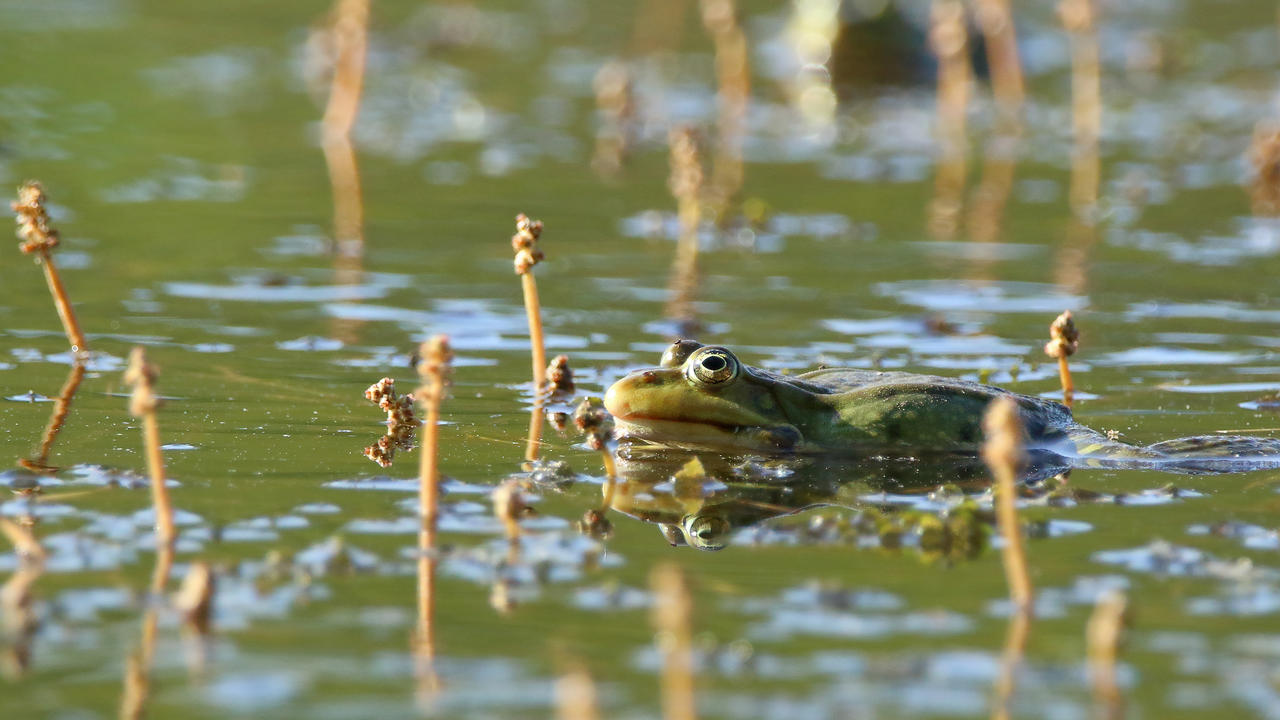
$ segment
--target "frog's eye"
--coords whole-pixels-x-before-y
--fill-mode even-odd
[[[678,367],[682,366],[691,354],[695,351],[703,347],[703,345],[693,340],[685,339],[675,340],[666,350],[663,354],[659,363],[661,367]]]
[[[723,549],[727,544],[728,536],[732,529],[730,523],[724,518],[714,515],[695,515],[685,516],[682,520],[682,525],[685,537],[689,545],[701,550],[715,551]]]
[[[686,372],[691,379],[704,384],[713,385],[726,383],[736,378],[740,370],[740,364],[734,355],[726,349],[717,347],[706,347],[698,350],[689,357]]]

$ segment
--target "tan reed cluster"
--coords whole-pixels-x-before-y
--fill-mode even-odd
[[[1074,386],[1067,358],[1074,354],[1079,348],[1079,335],[1071,311],[1064,311],[1050,324],[1050,332],[1051,340],[1044,346],[1044,351],[1049,357],[1057,359],[1064,402],[1069,407],[1073,404],[1074,394]]]
[[[158,374],[156,368],[149,362],[142,347],[134,347],[130,354],[128,367],[124,375],[124,381],[133,388],[128,411],[143,421],[144,443],[150,475],[152,497],[156,523],[158,546],[170,547],[176,536],[173,511],[166,484],[166,475],[156,415],[160,402],[154,390]]]
[[[411,393],[401,396],[396,393],[394,379],[384,377],[367,389],[364,394],[365,398],[387,413],[385,434],[374,444],[363,449],[363,454],[381,467],[386,468],[392,465],[396,451],[411,449],[413,437],[419,422],[414,412],[415,395]]]
[[[46,197],[42,185],[35,181],[28,181],[19,189],[17,201],[11,204],[18,226],[17,233],[22,242],[18,248],[25,254],[34,254],[44,270],[47,283],[73,353],[83,356],[88,352],[87,342],[80,328],[64,285],[53,261],[51,252],[60,242],[59,233],[52,227],[45,205]]]
[[[1011,600],[1019,612],[1031,613],[1033,591],[1023,539],[1016,506],[1018,477],[1026,463],[1024,430],[1016,401],[1006,395],[991,401],[983,420],[983,428],[986,440],[982,449],[982,455],[995,480],[995,500],[997,520],[1004,544],[1002,554]]]
[[[622,61],[609,61],[598,70],[593,81],[599,125],[592,162],[593,169],[602,176],[613,176],[620,171],[630,156],[636,132],[635,127],[636,104],[631,73]]]
[[[654,566],[650,574],[650,587],[653,594],[652,622],[657,634],[657,641],[662,657],[662,703],[664,720],[693,720],[697,717],[693,668],[692,625],[693,602],[684,573],[673,563],[662,563]]]

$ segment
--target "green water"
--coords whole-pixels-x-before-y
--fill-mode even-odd
[[[325,253],[334,207],[317,129],[324,97],[307,91],[307,37],[329,10],[324,3],[161,3],[82,1],[0,4],[0,184],[43,181],[64,239],[58,258],[95,358],[48,462],[59,467],[33,511],[52,558],[32,590],[38,620],[26,669],[3,680],[0,716],[73,718],[116,715],[128,656],[138,647],[152,561],[145,484],[102,482],[145,470],[137,422],[128,416],[119,360],[141,342],[161,369],[161,427],[175,505],[186,515],[171,590],[193,560],[211,561],[221,576],[204,669],[191,670],[177,614],[161,605],[150,688],[150,717],[552,717],[552,682],[573,663],[590,668],[606,717],[659,717],[659,673],[646,591],[654,563],[675,562],[691,577],[700,711],[706,717],[987,716],[1007,623],[999,554],[950,561],[848,542],[776,542],[747,529],[719,554],[669,547],[652,524],[613,512],[614,535],[596,548],[571,526],[600,496],[599,456],[548,428],[544,453],[582,474],[563,491],[539,490],[522,566],[494,570],[505,550],[485,490],[521,470],[528,419],[528,354],[523,306],[507,243],[518,211],[544,220],[547,260],[537,271],[552,352],[569,352],[583,395],[658,357],[672,325],[663,315],[675,243],[633,229],[675,209],[666,187],[669,124],[715,125],[712,47],[690,2],[373,3],[366,95],[355,136],[364,204],[366,250],[354,276]],[[1276,335],[1280,226],[1250,217],[1244,156],[1255,122],[1273,117],[1277,59],[1274,8],[1247,1],[1108,9],[1103,21],[1103,221],[1092,231],[1073,226],[1066,198],[1070,147],[1068,44],[1046,7],[1018,19],[1029,75],[1028,124],[998,246],[930,237],[924,218],[933,191],[932,88],[854,89],[833,119],[833,138],[813,139],[791,107],[783,51],[789,5],[743,3],[753,76],[743,196],[764,201],[773,214],[752,236],[708,237],[697,298],[704,339],[734,347],[746,362],[778,368],[865,363],[993,380],[1024,393],[1052,393],[1058,381],[1039,350],[1053,316],[1070,307],[1082,327],[1077,418],[1139,444],[1191,434],[1276,428],[1275,413],[1242,405],[1280,388]],[[1185,477],[1146,471],[1075,470],[1071,485],[1128,499],[1025,511],[1073,530],[1029,541],[1040,607],[1012,703],[1014,717],[1085,718],[1092,710],[1083,631],[1100,587],[1124,587],[1135,614],[1119,677],[1134,717],[1275,716],[1280,703],[1278,473]],[[414,478],[416,452],[383,471],[360,455],[382,433],[381,415],[361,394],[385,374],[412,388],[409,351],[435,332],[453,336],[459,361],[441,435],[441,469],[450,479],[436,607],[439,695],[421,707],[409,643],[416,607],[412,484],[374,490],[375,478]],[[31,458],[53,406],[17,396],[56,397],[67,375],[66,345],[37,268],[15,251],[0,267],[0,385],[3,453]],[[611,58],[633,61],[639,140],[624,171],[604,180],[591,170],[597,124],[591,78]],[[991,109],[984,93],[973,113],[969,190],[978,184]],[[354,569],[315,567],[309,562],[334,535],[359,553]],[[821,581],[883,601],[821,602],[806,590]],[[516,605],[504,614],[491,608],[492,579],[508,572]],[[1210,554],[1163,566],[1152,558],[1173,551]],[[15,518],[32,510],[16,493],[0,510]],[[1165,55],[1155,71],[1134,60],[1155,46]],[[1108,563],[1105,552],[1138,549],[1131,564]],[[839,496],[850,505],[874,492],[857,486]],[[931,333],[926,319],[946,320],[953,334]],[[1194,492],[1171,498],[1157,491],[1169,483]]]

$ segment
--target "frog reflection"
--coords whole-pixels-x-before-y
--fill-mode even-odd
[[[870,493],[923,494],[945,484],[979,491],[989,483],[985,468],[976,457],[951,457],[928,460],[896,458],[871,459],[855,462],[821,457],[732,459],[713,453],[686,452],[623,445],[617,454],[618,482],[610,500],[614,510],[656,525],[669,544],[713,551],[727,547],[735,531],[778,518],[822,507],[864,508],[869,504],[861,498]],[[1067,469],[1047,455],[1035,455],[1024,479],[1033,483]]]

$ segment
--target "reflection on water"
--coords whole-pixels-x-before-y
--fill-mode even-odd
[[[332,18],[293,0],[236,6],[60,0],[35,13],[0,5],[0,55],[37,60],[0,84],[0,182],[41,177],[61,204],[48,209],[63,235],[60,264],[96,353],[83,364],[67,351],[39,278],[24,262],[0,263],[0,409],[9,454],[26,467],[0,472],[0,521],[25,528],[44,553],[0,552],[0,660],[17,681],[0,693],[0,716],[163,715],[530,717],[550,714],[557,679],[581,658],[603,717],[655,715],[666,644],[642,619],[656,598],[644,578],[662,560],[682,568],[697,630],[680,647],[699,679],[694,701],[703,717],[988,716],[996,694],[1011,717],[1085,717],[1095,703],[1082,637],[1090,611],[1108,591],[1123,591],[1140,620],[1099,695],[1144,716],[1274,713],[1275,618],[1280,611],[1273,468],[1232,475],[1173,475],[1142,466],[1042,464],[1018,496],[1038,589],[1029,637],[1002,597],[985,470],[974,461],[737,458],[623,448],[614,479],[596,449],[547,431],[528,407],[526,326],[501,235],[519,209],[549,220],[564,243],[540,279],[550,348],[571,353],[578,396],[599,394],[683,327],[714,335],[783,373],[823,364],[959,374],[1042,397],[1058,392],[1054,369],[1039,353],[1045,323],[1070,307],[1088,332],[1075,368],[1079,420],[1140,446],[1164,438],[1221,433],[1276,436],[1275,195],[1275,12],[1264,3],[965,3],[828,0],[776,4],[681,0],[390,5],[343,0]],[[414,343],[439,331],[455,338],[458,380],[441,425],[439,527],[424,538],[410,460],[382,470],[355,452],[377,431],[361,391],[377,378],[402,372]],[[167,450],[179,533],[171,555],[155,552],[154,522],[120,393],[121,357],[144,341],[165,369]],[[705,136],[700,197],[682,207],[666,193],[669,130],[682,126]],[[173,580],[210,569],[209,637],[193,638],[191,602],[152,587],[152,573],[172,562]],[[520,517],[514,553],[489,491],[510,480],[538,514]],[[521,466],[532,421],[539,461]],[[939,153],[939,132],[971,151]],[[553,420],[573,405],[567,397],[544,407]]]

